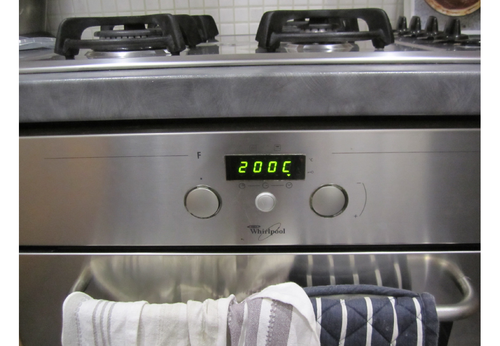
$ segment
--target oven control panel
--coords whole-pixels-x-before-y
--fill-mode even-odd
[[[20,244],[25,245],[245,245],[381,244],[394,243],[408,244],[450,242],[474,243],[479,241],[479,129],[395,130],[346,130],[165,133],[120,135],[21,137],[20,142]]]
[[[346,191],[340,186],[333,184],[327,184],[314,191],[310,197],[310,204],[311,210],[321,217],[334,217],[339,215],[346,209],[348,202],[348,196]],[[195,217],[205,219],[216,216],[220,209],[222,202],[220,196],[215,190],[208,186],[197,186],[188,192],[185,197],[185,204],[187,211]],[[269,192],[260,192],[255,199],[255,208],[262,212],[271,212],[277,204],[277,200],[276,196]]]

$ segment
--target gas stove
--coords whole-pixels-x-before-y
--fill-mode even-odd
[[[219,35],[214,19],[207,15],[192,16],[163,14],[128,17],[69,18],[62,22],[56,39],[54,52],[48,50],[26,51],[20,53],[21,73],[49,69],[99,69],[103,64],[108,68],[123,68],[129,63],[131,68],[159,66],[184,66],[278,64],[286,63],[297,64],[297,60],[311,64],[322,63],[337,63],[368,60],[395,62],[424,60],[479,60],[480,40],[478,35],[469,36],[461,34],[459,19],[451,19],[440,32],[436,17],[428,17],[425,29],[421,29],[421,18],[412,17],[409,28],[405,17],[400,17],[397,27],[394,31],[385,12],[379,9],[353,9],[343,10],[273,11],[264,13],[256,35]],[[93,33],[97,39],[82,39],[83,30],[97,26],[101,29]],[[360,30],[359,22],[368,27],[367,30]],[[275,55],[270,53],[288,53]]]

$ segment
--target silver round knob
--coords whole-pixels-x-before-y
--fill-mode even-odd
[[[314,212],[320,216],[325,217],[334,217],[339,215],[346,209],[348,202],[348,196],[345,190],[341,187],[337,185],[332,184],[328,184],[322,186],[315,190],[311,196],[310,200],[310,204],[311,208]]]
[[[194,216],[203,219],[210,218],[214,216],[219,212],[221,205],[221,201],[219,196],[214,190],[207,186],[197,186],[188,192],[185,197],[185,206],[188,212]]]
[[[267,192],[263,192],[258,195],[255,200],[255,204],[257,208],[258,209],[263,212],[269,212],[273,210],[276,204],[276,197],[271,193]]]

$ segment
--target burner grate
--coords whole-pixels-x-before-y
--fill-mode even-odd
[[[409,28],[408,26],[406,17],[402,16],[398,20],[397,29],[394,31],[398,36],[408,38],[415,38],[421,40],[428,40],[437,43],[454,43],[467,44],[470,40],[469,36],[461,33],[461,24],[459,19],[455,18],[450,18],[445,25],[444,31],[439,31],[437,18],[433,16],[429,16],[427,20],[425,29],[423,31],[420,17],[414,16],[411,18]]]
[[[264,13],[259,25],[256,37],[259,47],[271,52],[276,51],[282,42],[298,44],[308,44],[317,43],[321,44],[344,43],[365,40],[371,40],[374,47],[381,49],[394,42],[392,27],[386,13],[380,9],[353,9],[351,10],[316,10],[272,11]],[[368,25],[369,31],[359,31],[358,19],[364,20]]]
[[[55,46],[55,53],[62,55],[71,60],[78,54],[80,49],[91,49],[96,52],[123,52],[149,50],[167,50],[173,55],[179,55],[186,47],[193,48],[199,44],[214,39],[218,32],[214,19],[208,15],[193,16],[185,15],[157,14],[153,15],[139,16],[69,18],[60,23]],[[85,40],[80,37],[85,29],[96,26],[100,27],[100,31],[93,33],[98,39]],[[123,26],[123,30],[115,30],[119,26]]]
[[[200,36],[203,42],[207,42],[215,40],[215,37],[219,34],[216,23],[213,17],[209,15],[194,15],[190,17],[192,17],[196,22]]]

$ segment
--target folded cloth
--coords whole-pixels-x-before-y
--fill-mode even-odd
[[[234,300],[229,304],[228,322],[231,344],[232,346],[243,345],[270,345],[274,346],[287,345],[320,345],[319,336],[316,332],[316,324],[314,311],[310,300],[302,288],[294,283],[289,282],[281,284],[270,286],[259,292],[248,297],[239,304]]]
[[[229,304],[234,299],[234,295],[216,300],[209,299],[202,302],[190,301],[186,303],[164,304],[150,304],[146,301],[130,302],[114,302],[103,300],[97,300],[82,292],[74,292],[67,297],[63,305],[63,319],[62,346],[87,345],[97,346],[106,345],[134,346],[149,345],[191,345],[195,346],[214,345],[220,346],[226,345],[227,335],[227,317]]]
[[[118,345],[122,346],[161,345],[226,345],[229,337],[232,345],[320,345],[313,307],[309,298],[301,287],[294,283],[284,283],[268,287],[238,303],[234,295],[216,300],[209,299],[202,302],[190,301],[186,303],[164,304],[150,304],[146,301],[128,302],[115,302],[94,299],[85,293],[75,292],[68,296],[63,305],[63,321],[62,346],[75,345]]]
[[[428,293],[418,294],[412,291],[369,285],[339,285],[335,286],[320,286],[304,288],[312,303],[317,322],[317,331],[322,346],[327,345],[364,345],[430,346],[436,346],[438,342],[439,324],[434,297]]]

